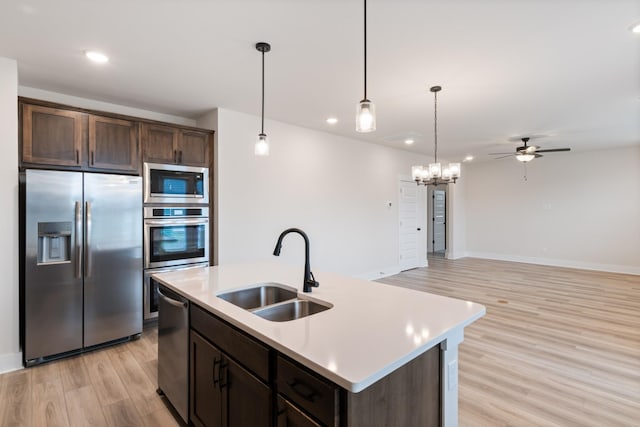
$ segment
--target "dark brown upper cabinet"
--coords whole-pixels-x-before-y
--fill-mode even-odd
[[[177,154],[175,150],[178,144],[179,130],[172,127],[145,123],[142,125],[143,143],[143,159],[145,162],[158,163],[176,163]]]
[[[209,148],[210,134],[211,133],[191,130],[181,130],[179,136],[177,149],[178,153],[178,163],[186,165],[194,166],[209,167]]]
[[[79,112],[35,105],[23,104],[22,109],[22,162],[29,163],[56,166],[64,166],[82,168],[84,160],[84,144],[85,138],[84,134],[85,128],[86,114]]]
[[[138,141],[138,124],[135,122],[112,118],[90,115],[89,118],[89,169],[99,169],[116,170],[126,172],[139,172]]]
[[[172,127],[152,124],[143,124],[143,160],[146,162],[159,163],[178,164],[202,167],[209,167],[209,150],[211,133],[202,131],[181,129]]]
[[[22,103],[22,124],[21,167],[41,167],[67,169],[111,171],[139,174],[140,164],[138,133],[138,122],[101,116],[85,112],[51,106]]]

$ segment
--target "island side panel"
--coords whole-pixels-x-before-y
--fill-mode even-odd
[[[349,427],[391,426],[390,425],[437,427],[441,427],[441,379],[440,346],[436,345],[425,353],[358,393],[347,393],[347,415]]]
[[[442,426],[447,427],[458,427],[458,348],[464,337],[464,333],[463,328],[458,328],[449,335],[446,340],[440,344],[441,358],[441,373],[442,379],[441,384],[442,390],[441,394],[442,398]]]

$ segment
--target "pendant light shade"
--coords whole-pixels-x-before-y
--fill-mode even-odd
[[[269,141],[267,136],[264,132],[264,63],[264,54],[272,49],[271,48],[270,44],[263,42],[258,42],[255,47],[262,55],[262,94],[261,101],[262,99],[261,120],[261,131],[255,143],[254,150],[254,154],[258,156],[269,156]]]
[[[364,96],[357,106],[356,117],[356,131],[362,133],[371,132],[376,130],[376,123],[375,106],[367,97],[367,1],[364,0]]]
[[[259,134],[254,147],[254,154],[258,156],[268,156],[269,154],[269,143],[267,135],[263,133]]]
[[[375,106],[370,100],[364,99],[357,105],[356,120],[356,131],[362,133],[375,131],[376,127]]]

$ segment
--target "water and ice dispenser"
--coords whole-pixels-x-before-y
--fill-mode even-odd
[[[38,265],[48,264],[67,263],[71,262],[71,238],[72,222],[38,222],[38,250],[37,259]]]

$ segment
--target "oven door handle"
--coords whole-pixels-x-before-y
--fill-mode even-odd
[[[163,226],[168,225],[192,225],[207,224],[209,219],[179,219],[181,220],[175,219],[176,220],[144,220],[145,225]]]

